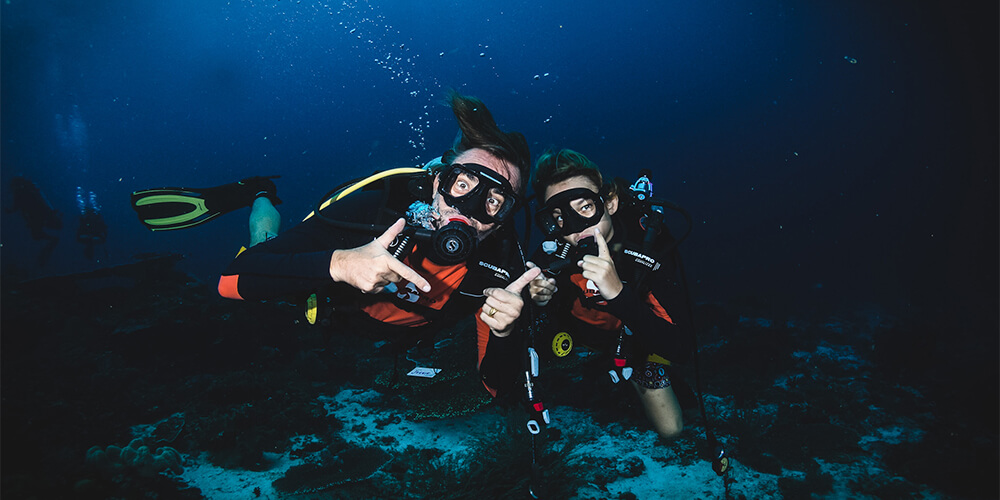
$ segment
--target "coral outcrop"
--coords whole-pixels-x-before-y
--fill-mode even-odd
[[[117,471],[123,469],[135,470],[140,476],[149,477],[165,471],[179,476],[183,471],[183,457],[178,451],[171,447],[161,447],[154,450],[144,444],[142,438],[136,438],[124,447],[110,445],[106,447],[94,446],[89,449],[86,454],[86,462],[103,470],[110,471]]]

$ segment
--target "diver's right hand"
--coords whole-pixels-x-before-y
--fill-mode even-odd
[[[331,256],[329,274],[334,281],[346,283],[366,293],[377,293],[382,291],[387,285],[405,280],[411,282],[425,292],[430,290],[429,282],[412,269],[388,253],[387,248],[405,227],[405,219],[400,218],[397,222],[372,242],[360,247],[344,250],[335,250]]]
[[[545,306],[551,299],[554,294],[557,290],[556,282],[554,278],[548,278],[543,274],[538,274],[540,275],[529,283],[529,294],[531,299],[539,306]],[[530,261],[526,263],[528,270],[538,266]]]

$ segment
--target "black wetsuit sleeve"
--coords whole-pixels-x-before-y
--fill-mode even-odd
[[[526,355],[524,337],[516,328],[513,333],[506,337],[498,337],[491,334],[487,345],[485,354],[479,366],[479,370],[482,381],[488,386],[496,390],[496,397],[507,397],[516,388],[518,379],[523,367],[523,363],[519,356]]]
[[[310,291],[333,283],[329,273],[330,260],[334,250],[358,247],[371,240],[373,235],[334,228],[314,216],[273,239],[254,246],[241,253],[223,272],[223,278],[237,276],[239,297],[248,300],[265,300]]]
[[[526,286],[521,295],[524,302],[520,316],[516,321],[511,334],[506,337],[499,337],[493,334],[485,324],[477,317],[477,334],[481,340],[486,337],[486,345],[479,366],[480,377],[487,387],[496,391],[495,397],[501,398],[511,395],[520,386],[527,354],[527,333],[525,327],[528,323],[527,318],[530,314],[530,300]],[[509,271],[510,277],[506,282],[515,279],[526,271],[524,259],[519,246],[514,243],[513,249],[501,252],[506,255],[502,266]],[[493,283],[489,286],[505,286],[500,283]]]
[[[673,277],[661,269],[647,277],[653,298],[660,304],[670,317],[671,322],[655,314],[650,304],[627,285],[617,297],[607,302],[606,310],[618,318],[632,331],[640,348],[647,352],[654,353],[674,362],[687,362],[693,353],[693,339],[690,329],[691,324],[686,312],[686,303],[682,288]]]

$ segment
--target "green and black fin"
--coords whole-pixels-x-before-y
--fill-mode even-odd
[[[238,209],[251,206],[256,198],[263,196],[271,200],[272,204],[276,205],[282,203],[276,194],[276,187],[272,180],[281,176],[261,176],[244,179],[238,182],[210,188],[195,188],[169,187],[144,190],[133,192],[131,196],[131,203],[141,222],[152,231],[175,230],[196,226]]]

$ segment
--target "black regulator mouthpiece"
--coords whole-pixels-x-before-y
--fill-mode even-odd
[[[561,257],[556,259],[546,268],[542,271],[549,277],[555,277],[566,269],[575,268],[578,261],[587,255],[599,256],[599,248],[595,238],[591,235],[578,241],[577,246],[571,247]]]
[[[431,244],[426,256],[433,262],[440,265],[452,265],[464,262],[475,249],[478,241],[475,229],[460,219],[451,219],[446,225],[434,231],[419,229],[415,231],[415,238]]]
[[[577,251],[580,259],[587,255],[599,256],[599,248],[595,238],[592,235],[579,240],[577,244]]]

